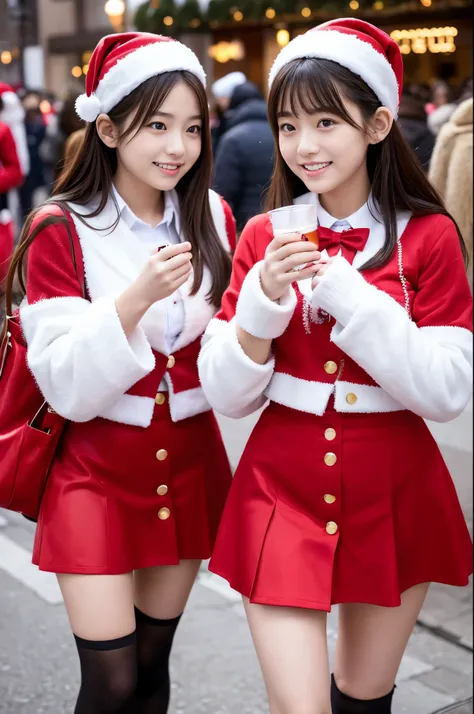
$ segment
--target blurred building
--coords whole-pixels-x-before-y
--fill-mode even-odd
[[[469,0],[17,0],[0,0],[0,79],[18,84],[30,78],[29,84],[43,82],[45,89],[63,97],[71,88],[82,88],[91,52],[100,37],[115,30],[136,28],[178,37],[195,51],[204,65],[209,83],[232,71],[241,70],[265,92],[268,72],[279,49],[298,34],[323,21],[344,16],[360,17],[376,24],[397,39],[403,52],[407,83],[430,83],[439,78],[458,84],[473,75],[472,44],[472,4]]]
[[[25,84],[40,89],[45,89],[61,97],[66,95],[72,88],[82,88],[91,53],[98,40],[106,34],[129,26],[128,9],[125,0],[0,0],[0,78],[4,81],[12,81],[16,85]],[[32,71],[28,72],[32,52],[24,51],[31,45],[35,45],[39,51],[35,57],[36,65],[41,64],[41,74],[37,72],[36,81],[32,82]]]
[[[0,0],[0,80],[15,87],[23,85],[25,81],[25,73],[33,81],[42,83],[42,67],[38,65],[38,53],[40,53],[37,16],[37,0]]]
[[[407,83],[431,83],[440,77],[458,85],[473,74],[472,41],[472,0],[320,0],[251,0],[175,0],[147,0],[139,5],[136,20],[139,29],[177,35],[193,47],[203,61],[212,60],[207,72],[213,80],[230,72],[240,70],[264,91],[269,70],[278,51],[295,36],[324,21],[345,16],[359,17],[381,27],[399,43],[403,54]],[[140,0],[130,0],[135,6]]]

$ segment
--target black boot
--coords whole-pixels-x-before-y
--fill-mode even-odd
[[[359,700],[351,697],[343,693],[339,690],[335,681],[334,675],[331,676],[331,702],[333,714],[391,714],[391,705],[395,687],[385,696],[371,700]]]

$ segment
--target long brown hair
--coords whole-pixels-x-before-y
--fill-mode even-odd
[[[376,95],[361,78],[346,68],[330,60],[311,58],[293,60],[282,69],[274,80],[269,97],[269,118],[276,144],[274,173],[267,196],[266,209],[270,210],[292,204],[295,197],[307,192],[305,185],[291,170],[285,162],[279,150],[279,132],[277,113],[288,108],[296,117],[300,111],[310,114],[322,111],[330,112],[357,129],[367,131],[355,122],[344,105],[344,98],[358,106],[366,124],[382,104]],[[397,211],[409,211],[416,215],[444,214],[450,217],[456,226],[459,236],[464,260],[467,265],[467,251],[458,227],[444,206],[441,198],[427,178],[415,154],[401,133],[395,121],[390,132],[382,142],[368,147],[367,164],[372,196],[382,216],[386,231],[386,240],[382,249],[361,268],[368,269],[383,266],[391,258],[397,242]]]
[[[207,297],[210,302],[219,307],[223,293],[229,282],[231,270],[231,261],[219,238],[212,218],[208,192],[212,169],[212,149],[209,122],[208,100],[203,85],[194,75],[186,71],[174,71],[160,74],[147,80],[127,96],[107,114],[120,129],[132,112],[136,112],[130,125],[121,135],[121,139],[131,137],[150,121],[177,82],[183,82],[193,89],[198,99],[202,118],[202,148],[198,160],[190,170],[179,182],[176,189],[179,198],[183,236],[192,244],[194,281],[191,294],[196,294],[202,284],[204,265],[208,267],[212,276],[212,287]],[[87,224],[87,219],[96,217],[103,211],[109,199],[113,178],[117,168],[117,151],[108,147],[100,140],[95,123],[89,123],[86,129],[81,151],[61,175],[46,205],[53,203],[58,204]],[[23,260],[29,246],[41,230],[53,223],[65,223],[62,217],[48,216],[31,231],[31,226],[40,207],[29,216],[24,225],[18,246],[11,261],[10,272],[18,273],[21,287],[25,291],[23,276]],[[96,209],[82,217],[70,208],[69,202],[84,206],[97,196],[99,200]],[[119,221],[118,205],[116,223],[107,228],[116,227]]]

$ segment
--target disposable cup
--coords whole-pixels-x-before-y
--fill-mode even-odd
[[[274,236],[277,237],[286,233],[300,233],[313,243],[318,247],[319,243],[317,228],[318,224],[317,211],[317,206],[313,204],[303,204],[287,206],[269,211],[269,214],[273,229]]]

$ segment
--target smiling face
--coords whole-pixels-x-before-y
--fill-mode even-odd
[[[272,87],[269,98],[269,116],[278,146],[275,175],[270,192],[276,202],[289,202],[288,188],[298,189],[295,176],[302,181],[309,191],[319,195],[323,206],[330,203],[338,206],[343,196],[345,205],[362,204],[367,200],[370,188],[367,160],[369,146],[383,140],[389,132],[393,121],[389,110],[381,106],[380,101],[361,79],[333,61],[310,58],[295,60],[280,71]],[[284,191],[274,188],[277,181],[284,184]]]
[[[126,133],[133,121],[134,115],[130,116],[122,129],[122,137],[117,146],[117,154],[118,170],[123,174],[128,174],[134,181],[144,183],[155,189],[166,191],[173,189],[179,181],[196,163],[201,153],[202,116],[200,110],[198,99],[193,89],[182,81],[178,81],[172,88],[161,105],[147,122],[135,133],[130,136]]]
[[[289,167],[304,183],[310,192],[321,194],[326,194],[343,186],[347,187],[354,182],[359,182],[367,177],[366,159],[367,151],[370,141],[365,132],[349,124],[335,114],[327,111],[305,112],[301,109],[294,115],[289,107],[284,107],[279,114],[279,146],[283,159]],[[356,105],[346,101],[344,105],[356,124],[362,125],[362,114]]]

